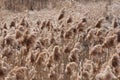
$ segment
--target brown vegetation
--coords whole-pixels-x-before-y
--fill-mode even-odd
[[[102,1],[104,0],[99,1],[95,0],[92,1],[88,0],[73,0],[67,1],[60,0],[51,0],[53,1],[47,0],[4,0],[2,3],[6,2],[4,7],[10,10],[18,10],[23,11],[20,9],[30,9],[27,11],[19,12],[12,12],[7,10],[1,9],[0,14],[0,72],[0,80],[120,80],[120,29],[119,14],[114,13],[114,6],[111,6],[115,4],[117,0],[110,2],[108,5],[108,1]],[[51,9],[53,10],[47,10],[49,9],[38,11],[28,11],[34,9],[39,10],[47,7],[49,3],[55,3],[54,5],[58,7]],[[112,17],[108,14],[111,14],[113,18],[109,18]],[[89,3],[84,3],[87,1]],[[55,2],[60,1],[58,3]],[[78,2],[81,1],[81,3]]]

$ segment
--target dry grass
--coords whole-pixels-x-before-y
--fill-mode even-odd
[[[49,0],[39,0],[43,2],[42,3],[37,0],[20,0],[15,0],[17,1],[11,0],[5,0],[6,3],[5,6],[8,10],[1,9],[0,14],[0,52],[1,50],[0,59],[0,80],[120,80],[120,39],[119,41],[120,35],[120,27],[119,16],[116,11],[113,14],[113,10],[117,11],[113,6],[120,3],[116,0],[108,4],[109,1],[105,1],[103,0],[99,1],[93,0],[94,1],[84,0],[77,0],[78,2],[71,0],[72,1],[65,0],[67,1],[61,1],[57,3],[55,2],[56,0],[51,1]],[[16,10],[21,11],[26,9],[30,9],[22,12],[13,12],[10,10]],[[53,8],[40,10],[41,9],[49,7],[50,2]],[[36,9],[41,11],[28,11],[35,9]],[[5,5],[0,2],[0,5]],[[21,8],[21,4],[23,4],[22,6]]]

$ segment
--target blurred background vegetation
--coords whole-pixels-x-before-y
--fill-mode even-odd
[[[15,10],[20,11],[28,9],[31,10],[39,10],[45,8],[53,8],[57,6],[61,6],[62,3],[60,2],[68,1],[73,2],[71,1],[84,2],[93,2],[104,1],[108,1],[110,5],[112,0],[0,0],[0,8],[2,8],[10,10]]]

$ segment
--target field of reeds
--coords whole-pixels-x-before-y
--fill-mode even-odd
[[[0,80],[120,80],[120,13],[120,4],[119,0],[105,0],[107,1],[101,0],[91,0],[93,1],[87,0],[57,0],[58,2],[55,0],[0,0]]]

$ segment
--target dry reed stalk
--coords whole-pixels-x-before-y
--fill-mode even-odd
[[[105,18],[100,18],[96,24],[95,27],[97,28],[101,28],[101,25],[104,19]]]
[[[13,20],[10,24],[10,28],[13,27],[17,26],[16,25],[16,24]]]
[[[69,23],[73,22],[71,15],[67,20],[66,22]]]
[[[115,17],[112,22],[112,25],[110,25],[114,28],[118,27],[117,19]]]
[[[18,30],[16,30],[16,39],[18,39],[22,37],[22,33]]]
[[[68,58],[70,62],[79,62],[79,57],[78,56],[80,53],[79,49],[75,48],[73,48],[73,51],[72,49]]]
[[[115,41],[117,37],[117,35],[113,35],[113,36],[106,37],[105,40],[102,45],[104,49],[105,48],[108,48],[107,58],[109,58],[111,56],[109,52],[111,52],[108,50],[111,50],[109,49],[115,45]]]
[[[65,9],[63,8],[60,12],[59,17],[58,15],[58,20],[62,20],[60,19],[64,18],[65,14]]]
[[[111,80],[116,79],[116,77],[112,72],[111,68],[108,66],[107,66],[105,70],[102,72],[96,75],[96,80],[102,80],[100,79],[105,80],[107,79]],[[103,72],[104,72],[104,73],[103,74]]]

